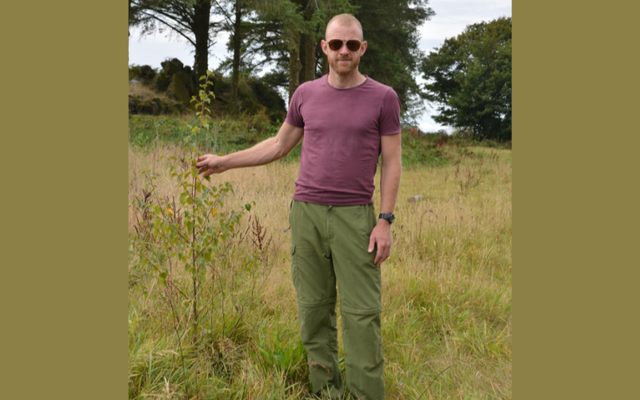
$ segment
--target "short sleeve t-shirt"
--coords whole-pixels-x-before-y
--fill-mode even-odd
[[[368,77],[358,86],[346,89],[337,89],[328,84],[328,74],[313,81],[306,82],[299,86],[292,97],[286,119],[287,123],[304,129],[299,173],[293,198],[300,201],[324,205],[360,205],[373,203],[374,177],[377,167],[382,135],[398,134],[401,130],[399,118],[401,105],[398,96],[392,88],[377,82]]]

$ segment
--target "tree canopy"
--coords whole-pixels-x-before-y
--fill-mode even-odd
[[[419,33],[418,27],[435,15],[427,0],[398,0],[392,4],[383,0],[145,0],[129,0],[129,26],[141,26],[143,34],[158,30],[167,29],[188,41],[195,47],[194,69],[200,77],[208,67],[208,51],[218,33],[225,31],[230,33],[228,47],[233,56],[220,65],[220,71],[230,71],[232,78],[232,98],[236,98],[240,70],[255,73],[268,65],[272,69],[261,78],[272,85],[289,86],[289,98],[300,84],[328,73],[328,62],[319,43],[323,39],[327,22],[336,14],[350,13],[360,20],[368,46],[367,53],[360,63],[360,71],[376,80],[393,88],[399,96],[405,121],[410,120],[423,109],[420,86],[414,81],[424,54],[418,49]]]
[[[142,35],[156,31],[162,32],[165,28],[185,39],[195,47],[194,69],[198,77],[205,75],[208,68],[208,50],[214,43],[218,23],[211,21],[212,7],[212,0],[129,0],[129,26],[138,26],[142,28]]]
[[[511,59],[512,23],[511,18],[504,17],[488,22],[482,22],[468,26],[463,33],[454,38],[447,39],[443,46],[428,55],[421,66],[424,78],[427,80],[425,98],[432,103],[436,103],[439,114],[433,117],[434,121],[458,128],[478,139],[494,139],[502,141],[511,140],[511,113],[512,106]]]
[[[377,81],[392,87],[398,95],[401,102],[405,119],[410,119],[423,109],[420,87],[415,80],[423,54],[418,48],[419,36],[418,28],[436,14],[428,5],[428,0],[397,0],[392,2],[385,0],[350,0],[351,5],[358,6],[357,12],[353,15],[362,23],[364,38],[368,44],[367,50],[361,61],[359,69],[361,73],[368,75]]]

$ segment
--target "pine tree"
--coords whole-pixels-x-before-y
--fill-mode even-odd
[[[129,26],[137,26],[142,28],[142,34],[147,34],[158,31],[162,33],[165,29],[185,39],[195,47],[194,69],[198,77],[206,75],[208,67],[208,50],[213,44],[218,24],[211,22],[212,6],[212,0],[129,0]]]

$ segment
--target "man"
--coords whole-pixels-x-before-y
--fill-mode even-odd
[[[351,393],[361,399],[374,400],[384,398],[383,364],[380,315],[381,309],[381,279],[380,266],[389,256],[392,242],[390,229],[401,176],[400,103],[396,93],[389,87],[376,82],[358,72],[358,64],[367,47],[360,23],[350,14],[340,14],[329,22],[321,45],[330,65],[330,74],[301,85],[292,97],[287,117],[277,135],[249,149],[222,157],[207,155],[199,157],[196,165],[205,177],[228,169],[266,164],[287,155],[304,136],[298,179],[289,217],[291,228],[292,277],[297,294],[299,322],[302,340],[308,353],[312,391],[336,398],[342,396],[344,389],[339,369],[335,305],[336,301],[336,280],[340,291],[347,385]],[[380,186],[381,190],[381,214],[376,219],[373,208],[374,175],[380,153],[382,157]]]

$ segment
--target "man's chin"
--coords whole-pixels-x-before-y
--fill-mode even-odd
[[[355,68],[351,65],[347,66],[338,66],[340,65],[336,66],[335,70],[338,74],[342,76],[346,76],[352,73]]]

